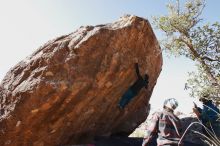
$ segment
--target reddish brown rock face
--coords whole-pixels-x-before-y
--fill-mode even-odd
[[[91,141],[93,137],[103,135],[108,136],[120,132],[130,133],[147,117],[146,109],[152,92],[162,67],[162,56],[160,47],[149,23],[147,20],[134,16],[124,16],[116,22],[104,25],[82,27],[70,34],[58,38],[47,43],[41,47],[29,57],[19,63],[9,71],[1,83],[0,90],[0,108],[1,112],[0,121],[0,145],[15,146],[52,146],[71,143],[85,143]],[[146,72],[149,76],[149,85],[147,90],[143,88],[139,94],[126,106],[124,110],[120,110],[117,106],[120,99],[123,94],[136,79],[134,64],[137,58],[142,76]]]

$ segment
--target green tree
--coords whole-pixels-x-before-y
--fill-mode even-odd
[[[205,7],[205,0],[189,0],[182,6],[180,6],[179,0],[174,2],[167,5],[168,10],[168,14],[163,16],[154,17],[154,24],[158,29],[162,31],[165,37],[161,42],[162,48],[172,54],[178,56],[182,55],[196,62],[199,71],[195,72],[189,73],[190,77],[187,83],[187,88],[191,90],[191,96],[195,97],[202,96],[202,94],[209,94],[213,97],[220,97],[220,23],[216,22],[212,24],[207,23],[207,24],[202,23],[202,18],[200,18],[203,10]]]

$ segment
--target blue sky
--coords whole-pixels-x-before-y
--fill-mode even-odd
[[[12,0],[0,0],[0,17],[1,21],[0,26],[0,80],[2,80],[8,70],[35,50],[49,40],[64,34],[68,34],[83,25],[93,25],[107,23],[115,21],[121,16],[125,14],[132,14],[147,18],[152,23],[151,17],[166,14],[166,4],[170,1],[166,0],[98,0],[18,0],[20,1]],[[173,97],[178,99],[180,103],[180,110],[189,111],[189,108],[185,108],[186,103],[191,106],[192,103],[187,93],[183,90],[187,77],[187,72],[195,69],[194,65],[191,61],[184,58],[185,57],[177,58],[173,57],[169,58],[164,54],[164,62],[163,69],[159,78],[151,99],[152,106],[156,108],[161,107],[164,99],[166,98]],[[220,0],[209,0],[207,3],[203,14],[204,22],[210,22],[219,21],[219,12]],[[158,39],[161,39],[161,34],[154,29],[155,32]]]

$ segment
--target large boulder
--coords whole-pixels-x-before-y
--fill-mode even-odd
[[[31,55],[19,63],[9,71],[1,83],[0,88],[0,109],[1,113],[0,120],[0,145],[23,146],[50,146],[73,143],[73,144],[90,142],[94,136],[109,136],[113,134],[123,132],[130,134],[147,116],[146,111],[150,97],[162,67],[162,56],[160,47],[156,38],[148,21],[142,18],[127,15],[121,18],[116,22],[104,25],[91,26],[81,27],[73,33],[57,38],[48,42]],[[142,75],[146,72],[149,76],[149,85],[147,89],[142,89],[140,93],[123,109],[119,109],[117,105],[122,95],[136,79],[134,64],[137,59],[140,67],[140,71]]]

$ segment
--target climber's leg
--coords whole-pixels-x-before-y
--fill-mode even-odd
[[[121,98],[119,103],[118,106],[122,109],[126,106],[135,95],[131,89],[129,88],[123,95]]]

